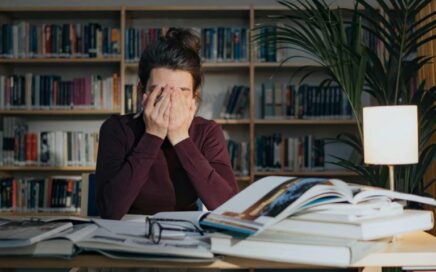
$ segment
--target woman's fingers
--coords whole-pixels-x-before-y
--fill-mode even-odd
[[[172,90],[167,86],[162,93],[160,101],[158,102],[157,103],[155,107],[155,112],[156,110],[159,116],[163,116],[164,113],[170,102],[170,97]]]
[[[153,90],[149,96],[147,100],[146,107],[151,109],[152,108],[154,107],[156,100],[157,96],[161,93],[161,89],[165,86],[163,86],[160,84],[158,85],[156,85],[156,86]]]

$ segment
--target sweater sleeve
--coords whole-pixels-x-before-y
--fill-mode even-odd
[[[215,209],[238,192],[238,188],[231,165],[223,133],[219,125],[215,124],[206,136],[206,139],[201,151],[190,137],[173,146],[177,155],[182,165],[201,200],[209,210]]]
[[[126,136],[120,122],[117,118],[110,118],[102,124],[100,131],[96,173],[96,192],[97,204],[100,214],[104,218],[115,219],[119,219],[126,214],[139,193],[141,188],[148,179],[150,169],[159,151],[163,140],[156,136],[145,133],[143,135],[131,152],[127,155]]]

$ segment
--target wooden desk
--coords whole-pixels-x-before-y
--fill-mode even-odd
[[[12,257],[0,258],[0,268],[61,268],[84,267],[127,267],[136,268],[140,267],[149,268],[211,268],[228,269],[251,268],[325,268],[325,267],[300,264],[283,263],[249,259],[226,256],[211,263],[191,263],[160,261],[143,261],[121,260],[110,259],[100,255],[85,254],[74,257],[70,260],[50,258],[36,258]],[[394,242],[383,249],[369,255],[352,265],[351,267],[366,267],[365,271],[379,271],[380,267],[423,267],[436,269],[436,237],[424,232],[418,232],[405,235],[399,238]]]

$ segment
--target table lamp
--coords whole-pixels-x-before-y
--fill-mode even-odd
[[[389,175],[390,189],[395,191],[394,178],[394,165],[411,164],[418,162],[418,130],[417,105],[403,105],[401,106],[385,106],[363,107],[363,114],[364,161],[368,164],[388,165],[389,169]]]

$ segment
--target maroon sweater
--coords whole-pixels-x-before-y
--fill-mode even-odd
[[[100,130],[100,135],[96,174],[96,182],[97,204],[102,218],[119,219],[127,213],[153,214],[162,211],[172,211],[195,210],[198,197],[208,209],[214,209],[238,192],[236,181],[231,167],[224,137],[220,126],[214,122],[199,117],[195,117],[189,130],[190,138],[184,140],[173,146],[167,139],[163,140],[153,135],[145,133],[145,126],[142,115],[113,116],[104,122]]]

